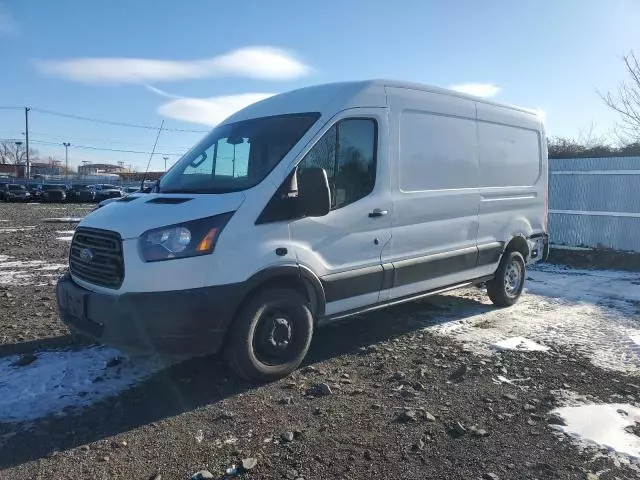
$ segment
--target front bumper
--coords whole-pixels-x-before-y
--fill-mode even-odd
[[[92,292],[77,285],[68,273],[57,282],[57,302],[60,315],[64,323],[71,329],[98,341],[134,353],[151,353],[180,356],[198,356],[218,352],[223,344],[226,332],[240,300],[240,289],[233,285],[226,285],[187,290],[113,295]]]

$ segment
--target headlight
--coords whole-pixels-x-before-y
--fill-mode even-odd
[[[143,261],[150,262],[205,255],[212,253],[220,233],[233,214],[231,212],[215,216],[150,230],[142,234],[139,240],[139,252]]]

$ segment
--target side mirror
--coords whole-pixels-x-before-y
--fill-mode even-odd
[[[331,206],[331,197],[327,175],[325,170],[321,168],[306,168],[298,172],[298,197],[300,204],[302,214],[311,217],[320,217],[329,213]]]

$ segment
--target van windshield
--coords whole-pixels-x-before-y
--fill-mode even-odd
[[[293,147],[315,122],[320,117],[318,113],[299,114],[264,117],[220,126],[216,128],[195,147],[182,157],[160,180],[159,191],[163,193],[226,193],[248,189],[260,183]]]

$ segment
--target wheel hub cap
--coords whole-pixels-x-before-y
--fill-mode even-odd
[[[286,349],[289,345],[292,334],[291,326],[288,320],[282,317],[274,319],[271,330],[267,339],[267,342],[277,349]]]
[[[513,261],[507,266],[505,273],[505,289],[508,294],[512,295],[517,293],[521,285],[522,279],[522,273],[520,267],[517,262]]]

